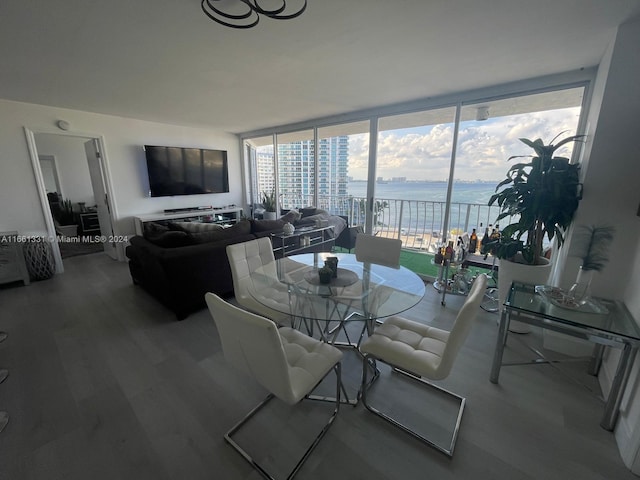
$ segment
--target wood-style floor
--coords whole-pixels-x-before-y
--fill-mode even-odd
[[[65,260],[66,273],[45,281],[0,288],[0,328],[10,335],[0,346],[0,368],[9,368],[10,376],[0,387],[0,410],[8,410],[11,420],[0,436],[0,480],[229,479],[256,479],[261,477],[223,440],[223,433],[263,398],[265,392],[250,379],[232,370],[224,361],[215,325],[205,309],[178,323],[170,312],[131,282],[126,264],[111,261],[102,253]],[[620,480],[637,478],[623,466],[612,434],[599,426],[603,405],[593,394],[551,366],[504,367],[499,386],[488,382],[496,331],[496,316],[482,311],[448,379],[441,384],[467,397],[467,406],[453,460],[415,441],[358,406],[342,408],[335,424],[299,473],[300,479],[543,479]],[[291,467],[291,460],[316,433],[331,405],[308,401],[290,409],[275,402],[240,437],[279,475]],[[447,416],[441,399],[426,397],[423,391],[400,383],[386,373],[376,385],[373,401],[402,413],[415,406],[438,436],[438,423]],[[425,299],[405,316],[448,328],[463,299],[451,296],[443,308],[430,284]],[[585,365],[573,363],[567,368],[597,390],[595,379],[581,373]],[[518,341],[510,340],[507,353],[516,359],[523,350]],[[346,377],[359,378],[357,362],[345,362]],[[541,339],[538,331],[525,338],[534,343]]]

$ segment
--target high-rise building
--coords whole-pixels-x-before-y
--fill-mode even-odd
[[[281,205],[285,208],[301,207],[312,203],[315,191],[315,175],[314,144],[313,140],[303,140],[278,145],[278,185]],[[337,136],[320,140],[318,151],[318,195],[321,200],[322,204],[329,205],[334,204],[335,199],[347,197],[348,174],[349,136]],[[271,191],[275,186],[273,146],[258,147],[256,154],[257,182],[259,191]]]

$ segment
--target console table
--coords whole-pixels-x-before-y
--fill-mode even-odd
[[[192,221],[223,224],[226,223],[236,223],[242,218],[242,208],[222,208],[218,209],[214,208],[205,210],[197,209],[182,212],[170,213],[158,213],[141,215],[134,217],[135,230],[137,235],[142,235],[144,231],[144,223],[151,222],[166,223],[171,220]]]
[[[521,362],[510,364],[503,363],[503,355],[509,331],[508,327],[511,320],[515,320],[589,341],[596,345],[589,369],[589,373],[597,375],[602,359],[603,351],[606,346],[622,349],[600,424],[606,430],[613,431],[615,426],[623,396],[640,342],[640,329],[622,301],[599,300],[607,308],[600,313],[585,312],[580,310],[557,307],[537,293],[534,285],[513,282],[504,305],[501,317],[490,377],[491,383],[498,383],[501,367],[508,365],[521,365]],[[550,363],[545,358],[533,360],[532,364]]]
[[[285,257],[294,254],[330,251],[334,245],[335,241],[334,234],[334,227],[330,225],[321,227],[305,227],[297,228],[292,234],[276,233],[271,235],[274,255],[277,258]]]

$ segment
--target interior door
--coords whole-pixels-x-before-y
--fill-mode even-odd
[[[110,206],[104,179],[104,171],[97,139],[86,141],[84,145],[88,163],[91,181],[97,208],[98,218],[100,226],[101,235],[107,239],[103,242],[104,250],[111,258],[117,259],[117,252],[114,238]]]

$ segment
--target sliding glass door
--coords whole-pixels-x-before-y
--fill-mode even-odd
[[[373,233],[387,237],[400,238],[405,248],[428,250],[442,241],[442,227],[445,218],[448,181],[451,168],[456,109],[452,106],[444,108],[379,118],[378,126],[375,194],[373,208]]]
[[[315,205],[316,180],[316,167],[314,145],[314,130],[303,130],[284,134],[276,135],[277,169],[279,203],[282,210]]]
[[[347,216],[351,226],[364,224],[367,189],[367,182],[369,167],[369,121],[363,121],[354,123],[342,124],[318,128],[319,149],[318,154],[318,186],[319,190],[318,203],[319,207],[327,210],[332,214]]]
[[[498,212],[498,206],[488,207],[488,201],[511,165],[508,161],[509,156],[530,154],[530,150],[519,138],[542,139],[549,143],[557,134],[574,135],[581,129],[580,121],[587,82],[582,80],[569,86],[553,88],[549,85],[534,92],[498,96],[470,97],[454,101],[450,98],[438,106],[404,111],[400,108],[381,109],[381,114],[369,111],[362,118],[310,126],[308,121],[303,129],[245,139],[250,159],[252,200],[259,201],[261,193],[275,191],[281,208],[320,207],[334,214],[349,216],[350,225],[363,225],[366,232],[403,240],[403,249],[423,253],[433,253],[446,242],[470,235],[474,227],[479,238],[489,226],[493,229]],[[558,154],[571,158],[574,144],[570,144]]]
[[[560,138],[576,134],[578,126],[585,87],[567,89],[469,104],[462,106],[455,160],[454,178],[448,232],[449,239],[471,233],[474,228],[480,237],[501,227],[496,225],[496,218],[499,212],[499,206],[488,207],[487,203],[499,182],[504,179],[508,170],[518,160],[508,161],[509,157],[530,154],[532,150],[518,139],[523,138],[534,140],[540,138],[547,144],[560,133]],[[575,143],[570,143],[558,151],[557,155],[571,158]]]

